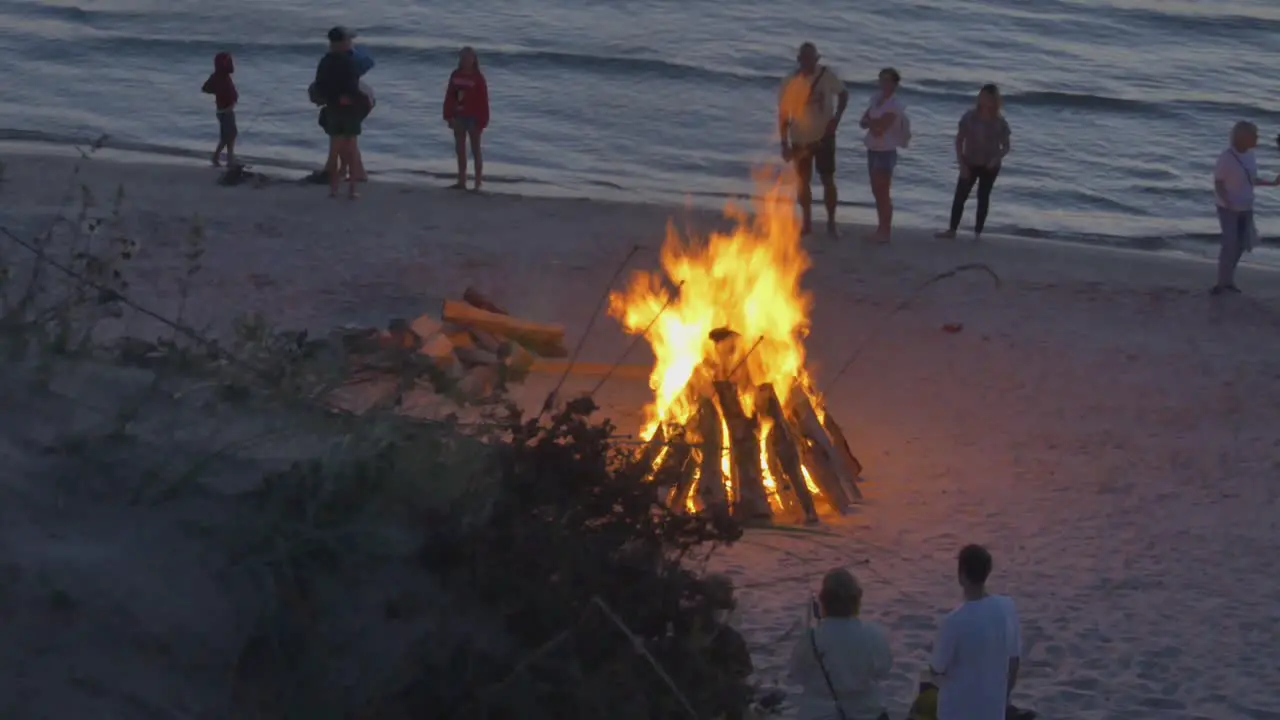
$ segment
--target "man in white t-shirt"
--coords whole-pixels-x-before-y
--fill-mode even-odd
[[[1250,250],[1256,237],[1256,227],[1253,210],[1255,186],[1274,186],[1280,184],[1280,175],[1274,180],[1264,180],[1258,177],[1257,162],[1252,150],[1257,145],[1258,129],[1253,123],[1242,121],[1233,126],[1229,147],[1218,157],[1214,173],[1215,196],[1222,235],[1219,255],[1217,282],[1210,292],[1214,295],[1242,292],[1234,285],[1234,273],[1243,253]]]
[[[985,584],[992,570],[992,557],[986,549],[978,545],[969,545],[961,550],[958,559],[958,578],[966,601],[943,619],[933,649],[930,668],[938,684],[938,720],[1004,720],[1020,666],[1021,640],[1019,619],[1012,600],[1006,596],[987,595]]]
[[[784,80],[779,96],[779,131],[783,159],[795,165],[799,182],[798,200],[803,214],[802,234],[811,233],[811,183],[815,166],[824,188],[824,202],[827,212],[829,234],[834,237],[838,232],[835,218],[838,196],[834,178],[835,168],[836,132],[848,104],[848,90],[833,70],[818,63],[820,57],[814,43],[806,42],[800,47],[797,58],[798,69]]]

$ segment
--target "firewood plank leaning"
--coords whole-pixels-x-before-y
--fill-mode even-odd
[[[799,500],[806,524],[818,523],[818,519],[813,497],[805,481],[801,464],[799,439],[793,435],[772,384],[765,383],[757,387],[757,413],[761,410],[773,421],[767,440],[769,449],[776,457],[780,468],[784,476],[779,484],[779,492],[790,492]]]
[[[516,341],[530,350],[544,357],[566,357],[568,353],[564,345],[565,329],[559,325],[537,323],[478,308],[470,303],[446,300],[443,308],[442,319],[446,322],[484,331]]]
[[[832,441],[834,452],[833,458],[837,466],[842,466],[849,491],[855,499],[862,499],[862,494],[858,485],[863,467],[853,454],[842,430],[831,414],[827,413],[824,418],[823,426]]]
[[[710,508],[716,506],[727,506],[728,500],[724,484],[721,462],[724,446],[723,427],[714,401],[709,398],[702,398],[699,404],[697,427],[701,452],[701,461],[699,467],[698,494],[704,508]]]
[[[791,411],[801,432],[813,445],[810,453],[814,460],[810,466],[814,480],[832,508],[844,515],[850,511],[853,498],[849,496],[846,485],[852,485],[856,488],[856,476],[849,476],[847,467],[841,460],[832,440],[819,420],[806,394],[798,386],[792,391],[790,399]]]
[[[736,384],[726,381],[715,381],[713,385],[729,431],[733,473],[737,489],[735,513],[742,520],[772,520],[772,513],[763,484],[760,465],[760,441],[755,420],[746,416],[738,397]]]

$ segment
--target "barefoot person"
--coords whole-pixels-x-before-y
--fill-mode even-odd
[[[989,595],[985,587],[993,566],[991,554],[979,544],[963,547],[958,556],[958,580],[963,592],[964,603],[943,618],[933,649],[929,668],[938,687],[938,720],[1003,720],[1010,709],[1009,700],[1016,683],[1020,665],[1021,643],[1020,625],[1015,606],[1009,597]]]
[[[480,69],[477,55],[471,47],[463,47],[459,54],[458,66],[449,77],[443,107],[443,118],[454,134],[458,176],[453,188],[465,190],[467,175],[467,142],[469,138],[475,166],[474,190],[478,192],[482,188],[483,172],[483,159],[481,147],[482,134],[489,122],[489,100],[486,80]]]
[[[1254,213],[1254,187],[1259,186],[1274,186],[1280,184],[1280,175],[1274,180],[1264,180],[1258,177],[1257,162],[1252,150],[1257,145],[1258,129],[1253,123],[1242,121],[1235,124],[1231,132],[1230,145],[1218,158],[1214,173],[1214,187],[1221,232],[1221,240],[1216,283],[1210,292],[1215,295],[1241,292],[1235,285],[1234,277],[1236,268],[1244,252],[1250,251],[1256,236]]]
[[[329,50],[318,64],[315,79],[316,94],[324,103],[325,130],[330,139],[331,152],[339,161],[329,171],[330,197],[337,197],[341,177],[340,166],[345,164],[349,170],[349,198],[358,198],[356,170],[359,168],[356,143],[361,131],[361,124],[364,113],[358,65],[351,52],[354,33],[342,27],[335,27],[328,32]]]
[[[830,68],[819,64],[819,56],[815,44],[807,42],[800,47],[797,58],[798,69],[784,81],[779,100],[779,130],[783,160],[794,163],[799,181],[798,200],[803,216],[802,234],[811,233],[811,183],[815,167],[823,185],[828,233],[834,237],[838,232],[835,218],[838,198],[834,177],[835,169],[836,132],[848,104],[848,93],[844,84]]]
[[[1011,130],[1002,113],[1001,97],[996,85],[988,84],[983,86],[978,94],[975,108],[965,112],[960,121],[955,141],[955,147],[959,173],[952,205],[949,228],[937,236],[945,238],[954,238],[961,221],[966,203],[975,183],[978,187],[977,209],[974,227],[975,236],[981,236],[988,213],[991,193],[1000,170],[1003,158],[1010,152]]]
[[[214,58],[214,71],[207,79],[202,88],[202,93],[214,95],[215,103],[215,112],[219,127],[219,139],[211,158],[213,167],[219,167],[221,154],[225,148],[228,169],[237,167],[235,159],[235,143],[238,133],[235,110],[238,100],[238,93],[232,76],[234,72],[234,63],[232,55],[227,52],[218,52]]]
[[[802,720],[887,720],[881,684],[888,676],[893,662],[886,634],[882,628],[859,618],[863,593],[858,581],[847,569],[836,569],[825,575],[814,612],[816,624],[800,637],[792,652],[789,670],[790,678],[804,690],[797,700],[798,718]]]
[[[896,95],[900,80],[899,72],[892,68],[886,68],[879,73],[879,90],[860,120],[860,126],[867,131],[864,140],[867,151],[867,161],[871,187],[875,201],[878,221],[875,239],[885,243],[890,239],[893,215],[891,192],[893,174],[898,158],[898,150],[907,146],[910,138],[910,132],[904,106]]]

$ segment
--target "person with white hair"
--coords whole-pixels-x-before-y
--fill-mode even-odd
[[[1231,132],[1230,145],[1218,158],[1214,173],[1214,188],[1221,233],[1217,280],[1210,292],[1214,295],[1241,292],[1234,282],[1235,270],[1243,254],[1251,250],[1257,236],[1254,214],[1254,187],[1280,185],[1280,174],[1273,180],[1259,179],[1256,159],[1252,151],[1258,140],[1258,129],[1253,123],[1242,121],[1236,123]]]
[[[860,618],[864,590],[848,569],[838,568],[827,573],[823,580],[821,590],[812,602],[810,626],[794,647],[789,666],[789,678],[803,690],[796,700],[798,720],[888,720],[881,684],[888,678],[893,662],[887,634],[881,626]]]

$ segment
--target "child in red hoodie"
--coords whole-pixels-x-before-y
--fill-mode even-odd
[[[234,152],[235,141],[238,134],[235,115],[235,108],[238,101],[238,94],[232,76],[234,69],[233,59],[230,53],[218,52],[214,59],[214,70],[202,87],[203,93],[215,95],[216,114],[219,126],[219,141],[212,155],[212,164],[216,167],[220,166],[220,155],[225,147],[227,154],[227,166],[231,168],[236,167]]]
[[[487,85],[484,77],[480,70],[477,55],[471,47],[465,47],[460,51],[458,66],[449,78],[443,108],[443,117],[454,133],[458,172],[458,180],[452,187],[456,189],[466,188],[467,164],[466,142],[469,137],[475,164],[474,190],[479,191],[482,185],[483,163],[481,148],[481,135],[489,121],[489,105]]]

